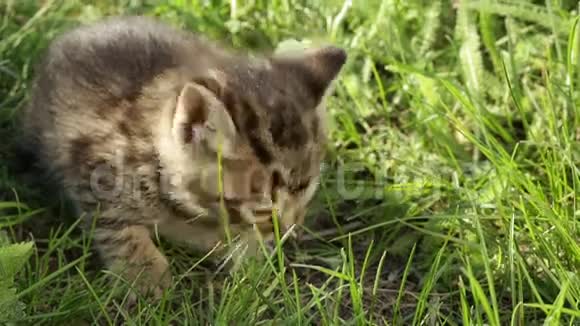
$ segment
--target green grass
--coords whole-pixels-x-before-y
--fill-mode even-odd
[[[245,324],[468,325],[580,325],[580,209],[576,199],[580,191],[580,31],[577,2],[570,0],[499,0],[477,1],[410,0],[320,1],[291,0],[187,1],[100,1],[95,6],[86,1],[4,1],[0,3],[0,201],[1,243],[35,240],[31,258],[14,280],[12,298],[21,301],[17,324],[56,325],[100,322],[107,325],[125,319],[129,325],[176,324]],[[121,308],[127,285],[107,279],[90,249],[90,234],[82,234],[58,197],[44,189],[25,183],[19,176],[10,145],[18,132],[14,117],[27,97],[34,64],[51,38],[67,28],[108,15],[125,13],[155,15],[169,22],[194,30],[242,49],[268,49],[287,39],[324,39],[347,48],[350,57],[327,107],[333,118],[332,140],[321,189],[310,213],[310,241],[286,244],[264,263],[253,263],[231,276],[215,275],[211,265],[164,242],[161,247],[171,257],[178,280],[159,304],[148,305],[144,299],[130,315]],[[7,297],[0,281],[0,309]]]

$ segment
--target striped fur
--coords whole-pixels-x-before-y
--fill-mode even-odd
[[[91,25],[79,27],[60,36],[50,46],[43,61],[39,63],[30,103],[24,113],[24,128],[43,165],[56,176],[78,205],[79,213],[86,212],[96,220],[95,246],[108,265],[132,280],[143,270],[147,281],[139,283],[145,290],[153,283],[157,294],[170,283],[169,263],[152,242],[153,231],[158,230],[161,236],[203,250],[209,250],[224,241],[224,225],[220,216],[223,201],[233,231],[248,241],[254,241],[254,224],[267,237],[272,235],[272,209],[278,208],[283,227],[303,223],[308,203],[315,192],[326,140],[324,97],[347,57],[342,49],[329,47],[291,56],[262,54],[259,58],[251,58],[220,47],[191,34],[145,17],[116,17]]]

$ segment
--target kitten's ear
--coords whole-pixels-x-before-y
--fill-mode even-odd
[[[202,94],[200,89],[196,85],[188,83],[182,89],[178,96],[173,119],[173,129],[172,127],[173,136],[181,143],[191,143],[196,135],[196,129],[198,130],[207,122],[209,115],[209,104]]]
[[[210,70],[204,75],[198,77],[193,80],[193,82],[205,88],[213,93],[217,98],[221,98],[222,95],[226,86],[226,79],[225,74],[219,71],[215,70]]]
[[[236,134],[236,129],[231,116],[229,114],[222,101],[226,92],[227,82],[226,76],[223,72],[216,70],[209,70],[206,74],[193,79],[194,83],[204,88],[204,93],[207,94],[215,108],[210,114],[210,124],[222,133],[228,138],[233,139]]]
[[[209,146],[216,150],[221,146],[225,152],[232,152],[235,145],[236,137],[236,131],[234,123],[228,113],[212,91],[205,87],[200,86],[198,83],[188,83],[182,89],[178,97],[173,118],[173,126],[172,130],[174,138],[181,144],[192,144],[199,141],[203,138]]]
[[[281,68],[283,72],[296,75],[309,89],[316,98],[321,98],[326,92],[330,85],[337,76],[346,62],[347,58],[347,52],[341,48],[333,46],[327,46],[320,48],[311,50],[307,50],[303,53],[299,55],[287,56],[279,56],[273,60],[274,66]]]

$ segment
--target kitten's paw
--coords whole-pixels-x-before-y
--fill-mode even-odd
[[[134,263],[127,267],[119,273],[129,284],[131,291],[128,297],[127,304],[131,305],[135,304],[139,295],[149,300],[157,301],[161,299],[165,290],[167,290],[172,285],[172,277],[167,260],[163,257],[156,257],[158,258],[140,262],[139,264]]]
[[[172,283],[172,276],[167,262],[164,258],[162,261],[157,259],[143,270],[142,277],[138,284],[138,288],[139,292],[158,301],[163,295],[164,291],[170,287]]]

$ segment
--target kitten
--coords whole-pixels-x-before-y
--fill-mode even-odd
[[[80,213],[87,213],[87,229],[94,223],[94,244],[107,266],[133,282],[143,291],[151,290],[158,296],[170,283],[171,277],[167,260],[151,239],[157,235],[207,251],[226,242],[226,236],[237,236],[248,244],[255,243],[261,234],[265,239],[271,238],[273,209],[283,228],[303,223],[308,204],[316,190],[327,137],[323,100],[348,57],[343,49],[330,46],[295,54],[263,54],[255,56],[243,55],[209,42],[200,37],[146,17],[114,17],[89,25],[82,26],[65,33],[52,42],[38,68],[30,102],[23,114],[23,127],[43,166],[55,176],[77,205]]]

